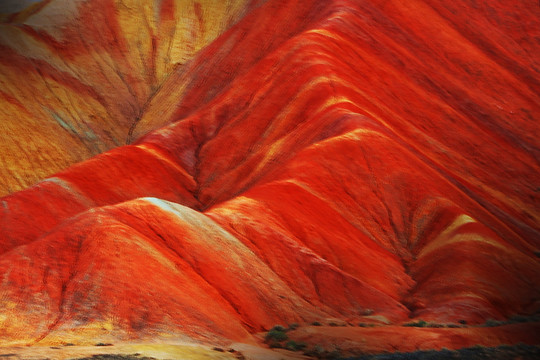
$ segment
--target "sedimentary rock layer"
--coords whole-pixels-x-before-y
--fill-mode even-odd
[[[144,98],[142,113],[124,113],[132,144],[120,146],[65,169],[31,187],[2,198],[0,225],[1,323],[5,339],[32,342],[76,333],[91,337],[107,334],[123,337],[185,335],[197,338],[225,338],[237,340],[278,323],[306,323],[326,318],[371,319],[398,324],[414,317],[436,322],[479,322],[538,312],[540,282],[539,245],[539,139],[540,88],[538,66],[540,11],[535,1],[522,1],[519,6],[496,0],[483,4],[467,1],[298,1],[270,0],[254,8],[235,25],[194,56],[189,63],[161,78],[157,60],[141,60],[141,69],[164,81],[150,97],[152,80],[142,82],[140,96],[115,93],[114,104]],[[120,49],[110,52],[133,62],[132,54]],[[60,58],[70,57],[59,49],[51,49]],[[94,88],[97,94],[111,94],[103,88]]]

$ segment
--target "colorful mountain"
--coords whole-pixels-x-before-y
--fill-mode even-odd
[[[253,335],[277,324],[340,321],[350,324],[375,323],[382,343],[390,331],[404,337],[424,338],[414,329],[400,325],[411,322],[480,325],[491,319],[502,321],[517,316],[534,319],[540,308],[540,8],[536,1],[409,0],[127,1],[48,0],[0,25],[1,133],[1,167],[0,268],[0,343],[53,343],[73,339],[192,339],[214,343],[254,340]],[[538,321],[514,326],[511,331],[468,327],[470,341],[456,329],[437,330],[437,339],[424,342],[423,348],[457,347],[477,344],[537,343],[530,330],[539,328]]]

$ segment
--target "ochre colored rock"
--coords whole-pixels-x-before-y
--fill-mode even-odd
[[[0,102],[0,152],[3,156],[0,171],[0,194],[4,195],[27,187],[42,179],[71,165],[110,149],[130,142],[132,129],[144,112],[148,102],[156,93],[167,77],[176,69],[180,71],[198,51],[222,33],[253,7],[257,6],[258,0],[207,1],[165,0],[161,1],[141,0],[44,0],[19,13],[6,16],[0,27]]]
[[[411,343],[433,348],[535,341],[530,334],[538,324],[514,325],[508,328],[418,329],[398,325],[421,319],[436,324],[466,322],[473,325],[517,315],[530,316],[540,311],[540,195],[539,131],[540,95],[539,57],[540,8],[531,0],[513,6],[501,0],[478,4],[460,0],[362,1],[281,0],[189,3],[189,17],[175,7],[190,2],[160,2],[159,12],[144,2],[81,2],[66,7],[66,30],[40,30],[32,20],[63,2],[53,0],[25,20],[25,26],[4,25],[1,79],[6,83],[3,136],[10,139],[1,151],[5,189],[21,188],[52,171],[62,170],[35,185],[0,198],[0,340],[23,343],[52,342],[67,336],[96,339],[191,338],[209,341],[251,341],[250,335],[278,324],[308,324],[330,318],[355,323],[366,321],[392,325],[374,329],[343,330],[335,342],[364,336],[385,341],[389,333],[395,333],[386,346],[375,342],[370,350],[413,350]],[[81,137],[82,123],[100,136]],[[22,56],[23,43],[36,53]],[[90,38],[97,48],[87,47]]]

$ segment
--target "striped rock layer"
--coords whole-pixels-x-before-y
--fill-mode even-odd
[[[464,320],[471,324],[538,312],[540,305],[540,161],[540,57],[540,8],[535,0],[523,0],[518,6],[507,1],[367,0],[232,2],[110,1],[74,2],[52,0],[18,23],[2,24],[0,60],[2,87],[2,183],[6,192],[24,187],[48,173],[64,169],[24,190],[0,198],[0,339],[30,343],[69,336],[123,338],[172,336],[240,340],[277,323],[307,323],[328,318],[360,320],[370,318],[396,324],[418,319],[447,324]],[[61,7],[62,21],[50,16]]]

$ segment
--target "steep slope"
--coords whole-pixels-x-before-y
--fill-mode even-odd
[[[144,111],[145,105],[171,72],[187,63],[198,51],[233,24],[252,7],[256,6],[259,1],[189,1],[75,0],[45,0],[7,18],[5,23],[0,24],[0,80],[2,85],[0,114],[2,167],[0,171],[0,194],[4,195],[27,187],[53,173],[114,147],[125,144],[130,137],[130,130]]]
[[[270,0],[256,8],[182,67],[172,73],[146,105],[132,128],[133,144],[116,148],[73,166],[29,188],[2,198],[0,261],[2,314],[0,334],[10,341],[53,341],[69,334],[90,337],[111,336],[119,338],[181,336],[210,340],[225,339],[241,340],[276,323],[307,323],[331,317],[358,321],[367,319],[399,324],[414,318],[444,323],[464,320],[471,324],[539,312],[540,266],[538,259],[540,231],[538,142],[540,99],[538,54],[539,9],[535,1],[523,1],[518,8],[497,0],[481,6],[469,1],[455,1],[451,6],[442,1],[300,1]]]

